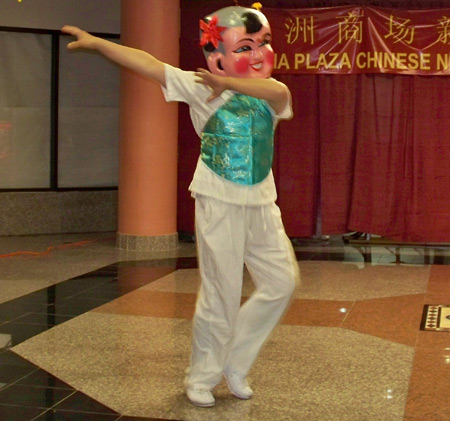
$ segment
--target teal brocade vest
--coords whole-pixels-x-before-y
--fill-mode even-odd
[[[273,140],[274,128],[272,115],[265,101],[241,94],[235,94],[210,117],[203,130],[201,144],[201,160],[213,171],[220,176],[230,181],[244,185],[252,185],[263,181],[269,173],[272,165],[273,155]]]

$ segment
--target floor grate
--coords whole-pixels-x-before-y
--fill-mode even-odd
[[[423,315],[421,325],[421,330],[430,331],[450,331],[450,305],[441,305],[429,304],[424,306]]]

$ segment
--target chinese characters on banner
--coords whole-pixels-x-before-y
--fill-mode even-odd
[[[271,24],[274,39],[273,44],[276,55],[274,74],[314,74],[391,73],[425,75],[450,75],[450,9],[418,10],[414,11],[357,6],[305,9],[275,9],[265,8],[264,12]]]

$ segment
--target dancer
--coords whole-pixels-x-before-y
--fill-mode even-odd
[[[279,120],[291,118],[292,113],[290,93],[287,86],[270,77],[273,69],[274,55],[271,45],[271,29],[265,16],[258,10],[237,6],[230,6],[214,12],[200,22],[200,36],[209,70],[201,68],[194,72],[187,72],[164,63],[146,52],[120,45],[95,37],[76,27],[66,26],[61,30],[78,38],[67,45],[69,49],[83,48],[96,50],[110,59],[160,83],[166,100],[184,102],[189,105],[193,125],[201,140],[201,151],[192,183],[189,188],[195,200],[196,239],[201,280],[193,323],[192,348],[190,365],[185,377],[186,395],[196,406],[209,407],[216,404],[212,391],[224,375],[231,393],[241,399],[250,399],[253,393],[246,378],[263,344],[286,310],[299,279],[298,266],[290,241],[285,233],[279,209],[275,204],[276,192],[271,166],[273,155],[273,133]],[[255,285],[255,291],[241,307],[241,299],[244,264],[248,270]]]

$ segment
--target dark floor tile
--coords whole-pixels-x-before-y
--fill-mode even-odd
[[[35,419],[35,421],[115,421],[119,419],[119,416],[116,414],[107,415],[109,414],[96,414],[81,412],[60,411],[56,411],[52,409]]]
[[[41,300],[37,303],[27,303],[27,300],[21,299],[13,300],[0,304],[0,320],[9,321],[26,314],[37,310],[44,307],[45,308],[46,303],[41,301]]]
[[[84,394],[80,392],[77,392],[63,401],[54,408],[57,411],[68,411],[77,412],[82,411],[87,413],[104,414],[117,414],[116,412],[95,400]]]
[[[306,251],[296,251],[295,253],[297,260],[302,261],[316,260],[329,261],[345,261],[345,254],[341,252],[333,253],[310,252]],[[360,261],[363,258],[358,256],[357,257]]]
[[[88,277],[94,274],[101,276],[108,276],[113,274],[117,272],[117,268],[120,262],[117,262],[94,270],[78,276],[76,278]]]
[[[48,287],[34,292],[29,295],[35,297],[35,299],[40,301],[42,304],[42,306],[46,306],[54,303],[55,301],[55,286],[53,285]]]
[[[153,279],[150,280],[146,279],[129,279],[125,281],[117,279],[107,282],[115,286],[110,288],[114,288],[123,295],[127,293],[135,290],[157,279]]]
[[[1,325],[5,324],[3,322],[0,326],[0,350],[6,350],[12,347],[12,337],[10,334],[6,333],[1,333]],[[8,322],[7,322],[5,323],[10,323]]]
[[[38,387],[67,389],[74,390],[71,386],[49,373],[42,369],[38,369],[24,377],[19,380],[16,385],[22,385]]]
[[[0,366],[5,365],[10,366],[29,367],[31,372],[38,368],[36,365],[12,351],[8,350],[1,354],[0,355]]]
[[[177,260],[176,269],[190,269],[197,268],[198,266],[198,262],[197,257],[186,257],[184,258],[178,258]]]
[[[118,273],[125,267],[129,268],[136,267],[142,268],[163,267],[175,269],[177,264],[178,260],[183,260],[187,258],[163,258],[161,259],[139,260],[130,261],[132,260],[122,261],[117,263]]]
[[[450,258],[449,256],[435,255],[436,256],[431,256],[426,259],[429,263],[429,264],[438,265],[449,265],[450,263]]]
[[[87,274],[61,282],[30,294],[26,296],[31,298],[36,302],[40,302],[47,305],[60,302],[79,293],[108,282],[115,279],[117,277],[112,275],[104,276],[100,274],[95,274],[89,273]]]
[[[0,421],[30,421],[34,419],[45,411],[41,408],[30,408],[18,406],[0,405]]]
[[[34,325],[40,325],[50,327],[60,324],[72,319],[74,316],[67,316],[54,314],[32,313],[27,314],[27,315],[14,319],[14,323],[22,323]],[[0,330],[1,332],[1,325]]]
[[[12,385],[4,389],[0,390],[0,404],[9,405],[14,405],[27,407],[44,408],[50,408],[56,405],[73,393],[73,390],[48,388],[40,388],[28,386]]]
[[[40,304],[46,305],[50,304],[54,302],[55,289],[56,285],[52,285],[47,287],[29,294],[28,297],[37,303],[42,303]]]
[[[347,253],[342,255],[342,260],[334,260],[335,261],[339,261],[351,263],[360,262],[371,263],[379,261],[380,255],[372,253]],[[327,259],[332,261],[333,261],[333,259]],[[314,259],[316,260],[320,260],[320,258],[318,259]]]
[[[160,270],[156,270],[149,272],[146,271],[145,275],[143,277],[142,272],[139,276],[135,276],[133,273],[127,272],[128,273],[121,272],[117,280],[111,281],[118,284],[126,293],[139,288],[157,280],[174,272],[176,270],[171,268],[166,268],[162,273],[161,268],[157,268]]]
[[[311,254],[309,260],[320,261],[345,261],[349,258],[344,254],[346,253],[331,253],[324,252],[320,253],[315,253]],[[361,255],[361,257],[356,255],[357,256],[352,256],[352,258],[356,258],[357,261],[362,261],[363,259]]]
[[[55,297],[54,302],[57,303],[63,301],[68,298],[83,292],[91,289],[102,284],[107,283],[108,279],[96,277],[94,278],[71,279],[55,285],[54,295]]]
[[[43,332],[49,329],[49,327],[40,325],[22,324],[23,323],[8,322],[0,326],[0,334],[11,335],[11,346],[15,346],[26,340]]]
[[[1,305],[19,305],[25,308],[30,309],[34,308],[37,306],[41,306],[46,304],[48,298],[47,293],[47,289],[52,287],[51,286],[42,289],[33,293],[28,294],[17,298],[10,301]],[[39,294],[36,292],[40,292]]]
[[[170,259],[169,263],[167,259],[162,261],[154,260],[156,261],[129,262],[133,264],[121,266],[118,271],[117,283],[121,285],[136,285],[141,286],[146,285],[167,275],[176,271],[176,259]]]
[[[108,270],[104,270],[101,268],[95,271],[80,275],[70,279],[74,281],[87,280],[87,282],[91,283],[92,281],[97,282],[101,280],[107,281],[105,280],[113,279],[117,274],[117,267],[112,268],[114,269]]]
[[[118,283],[107,282],[100,285],[84,291],[80,293],[73,296],[75,298],[81,298],[111,300],[115,299],[129,292],[130,292],[137,288],[129,285],[125,286]]]
[[[178,231],[178,238],[180,243],[195,243],[195,234],[191,232]]]
[[[70,298],[50,306],[46,308],[41,309],[38,313],[43,314],[51,314],[67,316],[78,316],[96,308],[111,300],[98,300],[90,299]]]
[[[0,365],[0,389],[9,386],[9,385],[18,381],[25,377],[37,369],[35,368],[20,366]]]
[[[117,421],[168,421],[165,419],[155,418],[151,418],[135,417],[124,416],[118,419],[120,420]],[[171,419],[171,421],[183,421],[181,420],[177,420]]]

